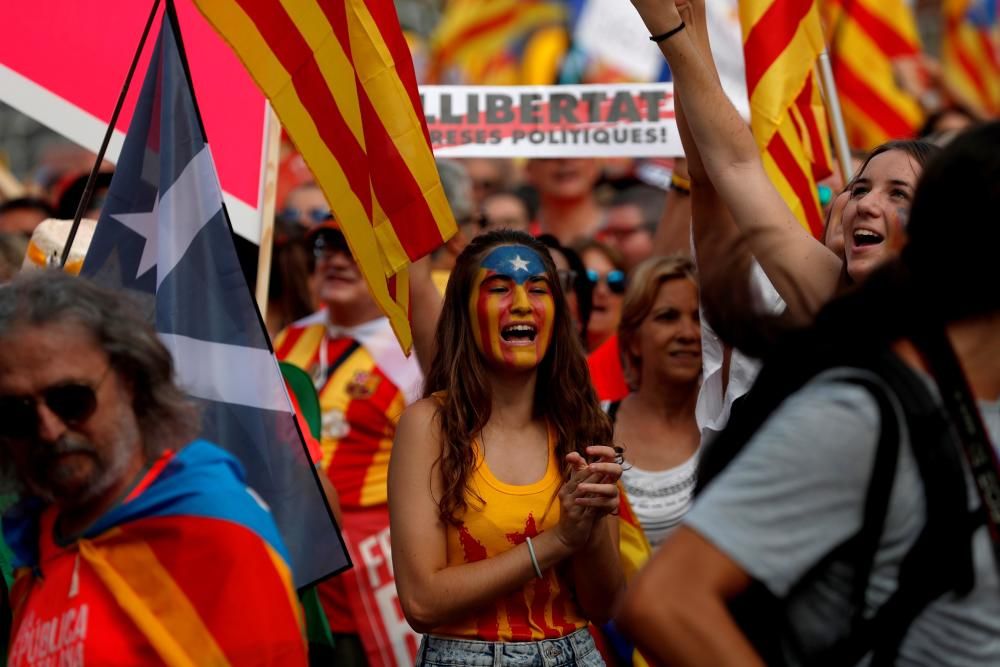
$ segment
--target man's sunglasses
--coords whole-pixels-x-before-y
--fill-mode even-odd
[[[278,217],[287,222],[297,222],[301,220],[307,220],[313,224],[320,224],[333,218],[331,211],[325,208],[314,208],[306,210],[299,209],[295,207],[286,207],[278,213]]]
[[[595,270],[588,269],[587,274],[588,280],[596,287],[603,279],[611,292],[615,294],[623,294],[626,287],[626,277],[624,272],[620,270],[612,270],[603,275]]]
[[[72,427],[79,426],[93,415],[97,407],[97,390],[110,372],[110,366],[94,385],[73,381],[53,385],[42,390],[37,395],[46,406],[53,413],[67,426]],[[0,437],[14,439],[29,439],[38,433],[38,421],[37,400],[35,396],[13,396],[0,396]]]

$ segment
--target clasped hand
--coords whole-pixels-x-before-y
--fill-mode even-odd
[[[560,519],[555,529],[561,541],[575,551],[584,546],[589,539],[595,522],[607,514],[617,514],[620,500],[617,483],[622,473],[622,466],[618,461],[617,454],[611,446],[592,445],[585,449],[591,460],[589,464],[578,452],[572,452],[566,456],[566,462],[572,469],[570,477],[563,485],[558,493],[561,505]]]

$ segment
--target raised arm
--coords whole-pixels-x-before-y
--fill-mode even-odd
[[[430,257],[425,257],[410,265],[410,306],[412,314],[411,321],[413,340],[413,350],[422,371],[426,375],[429,370],[434,354],[436,330],[443,304],[443,300],[432,280]]]
[[[703,0],[679,3],[680,9],[668,0],[632,0],[652,34],[661,34],[680,25],[682,12],[688,28],[660,43],[661,50],[670,64],[680,108],[687,125],[681,133],[688,133],[685,149],[693,186],[700,181],[704,191],[706,178],[718,193],[753,253],[778,291],[789,304],[794,315],[811,315],[833,295],[841,276],[842,262],[801,226],[767,176],[755,142],[746,124],[726,96],[716,75],[709,47]],[[727,238],[733,237],[729,230],[712,229]],[[696,222],[694,231],[696,244],[701,233]],[[698,207],[697,195],[691,205]]]

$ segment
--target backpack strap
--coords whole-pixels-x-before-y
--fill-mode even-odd
[[[868,654],[872,654],[871,667],[881,667],[895,664],[901,644],[911,624],[927,605],[949,591],[968,591],[972,584],[971,535],[975,522],[969,519],[964,473],[947,419],[921,379],[894,357],[886,359],[878,370],[904,408],[913,453],[925,492],[926,521],[923,529],[900,565],[897,589],[871,618],[863,618],[864,600],[875,552],[867,556],[865,582],[855,579],[854,600],[860,602],[850,634],[823,655],[822,665],[855,665]],[[874,539],[876,550],[881,531],[867,539]]]
[[[852,375],[842,380],[865,388],[877,401],[880,415],[880,434],[876,449],[872,470],[866,493],[861,527],[856,534],[831,551],[819,562],[797,583],[795,588],[799,589],[811,583],[834,562],[846,561],[852,564],[853,579],[851,589],[850,604],[853,611],[850,636],[854,635],[863,624],[866,598],[871,572],[884,529],[899,456],[900,434],[896,410],[883,384],[875,377]],[[847,664],[839,660],[839,656],[825,653],[802,662],[811,664],[837,666]],[[803,648],[791,641],[793,650],[801,657],[806,656]]]

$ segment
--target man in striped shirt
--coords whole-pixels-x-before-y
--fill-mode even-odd
[[[408,403],[419,397],[423,378],[415,356],[404,356],[388,322],[371,296],[336,221],[330,221],[313,228],[308,235],[315,257],[314,277],[321,310],[289,326],[274,340],[277,356],[304,369],[314,380],[323,414],[321,439],[322,467],[338,493],[342,511],[342,528],[356,568],[320,585],[320,597],[341,651],[361,639],[370,664],[393,664],[395,649],[405,650],[412,633],[396,609],[395,594],[388,551],[376,545],[388,544],[388,520],[386,482],[388,462],[398,417]]]

